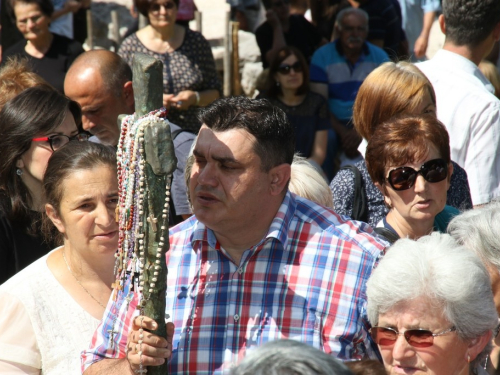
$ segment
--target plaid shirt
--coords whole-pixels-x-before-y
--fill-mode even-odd
[[[191,374],[224,373],[240,360],[246,352],[271,340],[289,338],[304,342],[342,359],[377,358],[377,353],[368,335],[368,323],[365,311],[366,301],[365,284],[384,247],[384,243],[371,235],[372,231],[367,224],[345,220],[329,210],[288,192],[267,234],[262,241],[244,252],[238,267],[221,247],[212,231],[199,222],[194,217],[172,229],[170,236],[171,245],[168,260],[167,302],[166,319],[176,324],[169,370],[171,374]],[[130,290],[130,281],[118,295],[116,301],[110,303],[100,326],[93,337],[90,349],[82,354],[82,370],[101,358],[125,358],[127,334],[136,310],[137,298]]]

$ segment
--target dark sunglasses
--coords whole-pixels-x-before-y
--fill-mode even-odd
[[[414,186],[418,174],[421,174],[425,180],[431,183],[436,183],[444,180],[448,174],[448,163],[443,159],[434,159],[424,163],[418,171],[410,167],[401,167],[391,170],[388,175],[387,180],[393,189],[397,191],[406,190]]]
[[[167,10],[171,10],[171,9],[175,8],[175,3],[171,2],[165,2],[167,3],[158,4],[160,3],[155,3],[151,4],[149,9],[153,12],[157,12],[159,11],[161,7],[163,7]]]
[[[302,66],[299,61],[298,61],[291,65],[284,64],[279,66],[277,71],[282,74],[284,75],[288,75],[291,71],[292,69],[297,73],[299,73],[303,71]]]
[[[403,335],[408,343],[412,346],[418,348],[425,348],[433,345],[434,337],[443,335],[451,332],[456,331],[456,327],[452,327],[444,331],[435,334],[428,330],[418,329],[409,329],[402,333],[393,328],[374,326],[369,331],[372,338],[377,345],[382,346],[392,346],[400,335]]]
[[[48,137],[33,138],[32,141],[35,142],[49,142],[50,148],[51,146],[52,151],[55,151],[62,147],[71,141],[75,140],[78,141],[86,141],[89,139],[89,135],[86,133],[80,133],[76,135],[71,137],[64,135],[56,135]]]
[[[282,0],[280,1],[276,1],[271,3],[272,7],[280,7],[285,6],[290,4],[290,0]]]

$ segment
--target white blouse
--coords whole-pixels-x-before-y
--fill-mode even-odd
[[[88,348],[92,335],[100,322],[84,310],[58,282],[47,266],[47,259],[50,253],[36,261],[0,286],[0,373],[19,374],[42,374],[46,375],[65,374],[81,374],[80,357],[81,350]]]

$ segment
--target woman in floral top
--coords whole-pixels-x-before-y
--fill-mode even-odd
[[[196,108],[209,104],[220,96],[221,86],[215,68],[215,64],[209,43],[200,33],[195,32],[175,23],[179,4],[179,0],[135,0],[135,4],[140,13],[147,17],[150,24],[125,39],[120,47],[118,54],[132,66],[133,55],[138,52],[150,55],[163,62],[163,84],[164,88],[163,105],[169,109],[168,119],[185,129],[197,133],[201,125],[196,116]]]

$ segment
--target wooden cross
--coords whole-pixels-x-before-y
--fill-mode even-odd
[[[162,214],[164,208],[166,193],[166,187],[176,166],[176,160],[169,126],[162,122],[148,124],[144,130],[145,157],[146,161],[145,174],[147,193],[144,204],[143,226],[145,227],[144,238],[146,257],[150,265],[155,265],[158,246],[162,247],[162,255],[159,262],[160,270],[152,266],[144,267],[144,282],[143,295],[145,299],[143,310],[145,315],[155,320],[158,324],[158,329],[152,333],[166,338],[165,312],[167,267],[166,268],[165,254],[169,247],[169,240],[160,241],[161,231],[157,231],[157,227],[166,228],[166,236],[168,240],[168,215],[165,219]],[[163,87],[162,62],[148,55],[136,53],[133,59],[133,82],[136,114],[136,119],[164,106],[163,105]],[[154,375],[167,374],[167,362],[160,366],[149,367],[147,372]],[[154,276],[158,282],[152,282]]]

